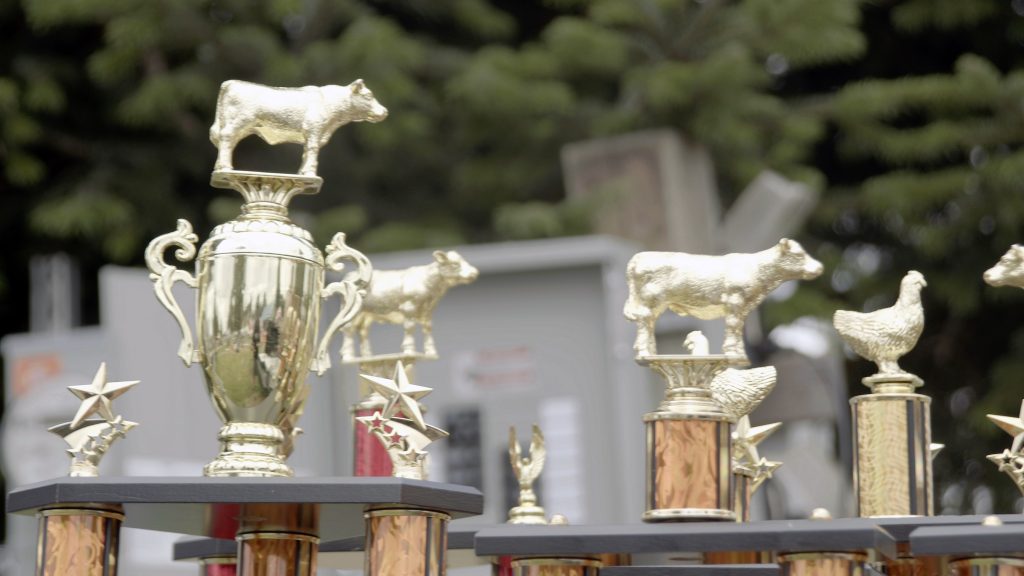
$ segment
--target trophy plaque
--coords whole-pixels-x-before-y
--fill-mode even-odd
[[[629,296],[624,308],[625,317],[638,325],[634,347],[637,363],[648,366],[666,381],[666,396],[657,410],[644,416],[647,433],[647,487],[645,521],[712,520],[732,520],[736,519],[734,476],[732,470],[731,426],[742,416],[751,412],[775,385],[775,370],[771,367],[737,370],[749,364],[743,343],[744,320],[770,292],[787,280],[812,279],[820,275],[824,268],[795,241],[783,238],[774,247],[755,253],[712,256],[664,252],[640,252],[630,259],[626,272]],[[690,354],[658,355],[653,325],[665,310],[702,319],[725,318],[725,338],[721,354],[709,354],[707,340],[698,332],[690,333],[685,344]]]
[[[897,302],[891,307],[871,312],[836,311],[833,324],[843,339],[855,352],[878,365],[878,373],[862,380],[872,393],[851,398],[854,447],[854,487],[858,516],[929,516],[933,514],[932,453],[930,418],[930,397],[914,392],[923,382],[919,378],[900,369],[897,360],[914,348],[923,329],[924,317],[920,293],[926,282],[920,273],[911,270],[903,277]]]

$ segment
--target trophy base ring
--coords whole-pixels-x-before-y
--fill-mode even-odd
[[[217,458],[204,467],[203,474],[208,477],[290,477],[294,475],[292,470],[285,462],[281,454],[281,447],[284,441],[284,435],[279,427],[267,424],[254,422],[232,422],[222,427],[217,438],[222,442],[221,451]]]
[[[735,512],[729,510],[721,509],[681,508],[670,508],[666,509],[657,509],[645,511],[642,518],[644,522],[714,521],[735,521],[736,517]]]

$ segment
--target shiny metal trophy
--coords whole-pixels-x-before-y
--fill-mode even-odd
[[[546,451],[543,435],[540,428],[535,424],[532,428],[531,442],[528,457],[523,457],[521,448],[514,427],[510,427],[509,434],[509,456],[511,465],[519,487],[519,501],[518,505],[510,509],[508,523],[513,524],[525,524],[544,525],[548,524],[547,516],[543,507],[539,505],[536,494],[533,489],[533,485],[542,472],[546,458]]]
[[[664,252],[643,252],[635,255],[626,266],[629,296],[624,308],[624,316],[637,324],[636,361],[660,374],[666,383],[666,396],[656,411],[644,415],[647,433],[647,485],[645,521],[700,520],[732,520],[736,518],[731,457],[731,425],[754,409],[775,385],[775,368],[735,369],[749,364],[743,344],[744,320],[770,292],[787,280],[812,279],[820,275],[824,268],[796,242],[785,238],[775,246],[757,253],[714,256]],[[688,354],[658,355],[653,325],[665,310],[702,319],[725,318],[725,338],[722,354],[710,354],[707,341],[698,331],[687,336]]]
[[[318,193],[323,180],[315,175],[318,153],[336,128],[353,121],[383,121],[387,113],[360,79],[347,86],[275,88],[231,80],[222,85],[210,137],[219,150],[211,185],[238,191],[245,200],[238,218],[217,226],[198,250],[195,275],[164,262],[164,251],[173,246],[179,262],[195,258],[197,237],[188,222],[180,219],[176,230],[152,240],[145,254],[156,296],[177,321],[183,336],[177,353],[187,365],[197,361],[202,367],[211,401],[224,424],[219,433],[221,453],[203,469],[206,476],[292,476],[292,471],[284,461],[309,388],[305,378],[310,369],[322,374],[330,365],[328,346],[332,336],[357,314],[372,271],[367,257],[346,245],[344,233],[336,234],[324,254],[313,243],[311,234],[288,220],[288,202],[296,195]],[[301,175],[237,171],[232,168],[232,150],[240,140],[255,133],[269,143],[294,142],[304,145]],[[197,289],[196,340],[171,291],[178,281]],[[317,342],[321,300],[338,296],[341,305],[321,342]],[[342,272],[346,260],[356,267],[340,281],[325,285],[325,269]]]
[[[360,374],[381,378],[397,375],[397,367],[400,363],[409,377],[413,378],[415,361],[437,359],[437,353],[432,332],[432,314],[439,302],[450,287],[474,282],[479,272],[456,251],[434,251],[432,262],[399,270],[375,270],[362,302],[362,308],[344,328],[344,337],[341,354],[343,363],[357,365]],[[353,438],[354,474],[358,476],[391,476],[393,470],[391,458],[381,444],[373,440],[370,430],[357,425]],[[374,355],[370,340],[370,328],[377,323],[402,325],[403,333],[400,352]],[[365,418],[384,408],[386,400],[374,387],[367,385],[370,381],[364,376],[360,392],[361,401],[351,408],[355,419]],[[423,345],[417,350],[415,333],[419,326]]]
[[[82,503],[43,508],[40,512],[36,575],[41,576],[113,576],[117,574],[120,527],[125,518],[121,505]],[[98,475],[98,465],[113,443],[124,436],[138,424],[113,413],[112,401],[138,383],[138,381],[108,382],[106,364],[102,362],[90,385],[70,386],[69,390],[82,401],[72,420],[49,428],[49,431],[61,437],[69,446],[67,452],[71,459],[69,475],[73,477],[93,477]]]
[[[921,289],[926,286],[925,278],[917,271],[909,271],[902,280],[898,299],[893,306],[872,312],[837,311],[834,316],[834,327],[854,352],[878,365],[878,373],[862,380],[872,393],[851,398],[854,445],[854,484],[857,514],[863,517],[886,516],[929,516],[933,514],[932,451],[930,420],[930,397],[915,392],[923,383],[920,378],[901,369],[897,360],[915,347],[924,325],[924,316],[920,296]]]

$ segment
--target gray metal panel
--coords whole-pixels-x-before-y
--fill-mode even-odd
[[[770,521],[743,523],[676,523],[597,526],[507,526],[479,531],[476,540],[476,552],[481,555],[524,555],[537,556],[609,553],[695,552],[720,551],[774,551],[783,552],[876,550],[888,556],[895,556],[895,541],[870,519],[838,519],[825,521],[808,520]]]
[[[362,533],[364,528],[363,511],[368,504],[392,504],[446,511],[457,517],[479,514],[483,504],[482,494],[475,489],[455,485],[395,478],[176,478],[172,477],[152,478],[60,478],[17,489],[7,495],[8,513],[33,514],[43,508],[54,505],[84,503],[123,504],[125,512],[125,526],[145,529],[224,538],[233,536],[237,504],[260,503],[277,504],[320,503],[320,536],[326,539],[344,538]]]
[[[1000,526],[985,526],[974,523],[969,525],[954,525],[923,527],[913,531],[910,537],[911,552],[917,556],[974,556],[1007,554],[1016,555],[1024,554],[1024,524],[1008,524]]]
[[[962,516],[903,517],[883,518],[873,519],[877,524],[884,529],[899,543],[910,542],[911,534],[921,528],[943,526],[979,526],[988,515],[966,515]],[[997,515],[1004,524],[1024,523],[1024,515],[1018,514]]]

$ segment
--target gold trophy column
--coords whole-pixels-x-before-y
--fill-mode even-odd
[[[583,558],[576,559],[564,558],[549,559],[545,558],[519,558],[511,560],[512,576],[598,576],[602,564],[599,560]]]
[[[872,393],[850,399],[854,434],[854,487],[858,516],[864,517],[901,515],[928,516],[933,515],[933,498],[931,452],[930,402],[929,396],[914,393],[914,388],[922,382],[913,376],[902,378],[878,376],[865,379],[865,383],[872,388]]]
[[[119,533],[124,516],[119,506],[83,505],[79,507],[66,507],[43,510],[40,515],[36,576],[115,576],[117,572]]]

